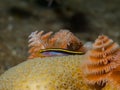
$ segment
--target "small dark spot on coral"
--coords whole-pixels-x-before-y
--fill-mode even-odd
[[[110,64],[111,62],[112,61],[108,60],[107,64]]]

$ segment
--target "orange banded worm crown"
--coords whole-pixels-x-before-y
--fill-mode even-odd
[[[120,65],[118,62],[119,62],[118,58],[117,58],[120,52],[118,51],[120,51],[119,46],[117,43],[113,42],[113,40],[108,37],[104,35],[100,35],[95,41],[95,43],[93,45],[92,51],[91,49],[87,54],[88,54],[88,58],[89,62],[87,65],[86,74],[86,79],[89,84],[97,84],[102,86],[103,85],[108,81],[107,78],[110,72],[114,69],[119,65]]]

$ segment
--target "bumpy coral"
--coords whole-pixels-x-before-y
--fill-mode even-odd
[[[86,50],[83,46],[82,42],[75,36],[70,31],[66,30],[61,30],[58,32],[54,34],[56,35],[52,35],[51,36],[52,32],[49,32],[43,35],[42,36],[43,32],[44,31],[40,31],[39,33],[36,31],[32,33],[29,37],[30,38],[29,43],[29,47],[31,47],[29,51],[30,55],[29,58],[42,57],[42,53],[41,55],[39,52],[41,49],[54,48],[68,49],[69,50],[82,52],[86,52]]]
[[[96,40],[94,44],[93,43],[93,48],[90,52],[86,53],[88,54],[88,58],[89,62],[87,65],[86,75],[86,79],[89,84],[98,84],[102,86],[103,85],[107,82],[107,81],[106,77],[109,75],[109,71],[110,72],[114,69],[119,65],[120,65],[119,61],[117,57],[118,57],[120,52],[119,47],[119,45],[118,44],[113,42],[113,40],[108,38],[108,37],[104,35],[100,35]]]
[[[80,56],[76,55],[74,56],[63,56],[61,57],[37,58],[33,60],[28,60],[10,69],[0,76],[0,90],[92,90],[94,89],[90,89],[84,82],[82,76],[83,75],[81,71],[80,65],[81,65],[82,60],[86,59],[85,58],[84,56]]]

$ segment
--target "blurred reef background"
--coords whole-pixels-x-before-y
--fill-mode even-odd
[[[120,0],[0,0],[0,74],[1,74],[6,70],[22,62],[27,59],[28,53],[27,54],[28,48],[28,37],[31,32],[38,30],[38,31],[43,30],[46,32],[51,31],[56,32],[60,30],[61,29],[68,29],[72,32],[78,37],[85,43],[88,42],[92,42],[96,39],[98,35],[103,34],[107,35],[115,41],[119,43],[120,45],[120,39],[119,41],[120,35]]]

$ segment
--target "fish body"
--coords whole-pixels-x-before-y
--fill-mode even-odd
[[[83,55],[85,53],[83,52],[78,52],[65,49],[55,48],[50,49],[52,48],[48,49],[41,49],[39,53],[43,55],[41,56],[47,56],[45,57],[50,56],[60,56],[73,55]]]

